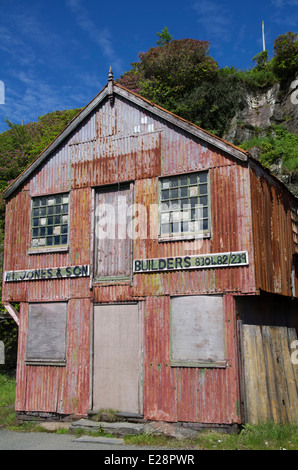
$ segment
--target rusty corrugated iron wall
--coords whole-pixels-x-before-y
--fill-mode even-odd
[[[90,337],[91,331],[90,299],[70,299],[68,305],[68,323],[66,343],[67,347],[67,362],[65,367],[50,366],[27,366],[24,361],[26,357],[27,324],[28,320],[28,303],[21,303],[21,319],[19,333],[19,338],[17,380],[15,408],[18,411],[33,411],[58,413],[64,415],[75,413],[84,415],[89,408],[90,369]]]
[[[233,296],[227,294],[224,298],[224,313],[226,356],[229,366],[225,369],[208,368],[170,367],[170,334],[168,326],[170,322],[170,297],[149,297],[145,303],[145,354],[146,358],[144,376],[144,412],[149,419],[171,421],[183,421],[209,423],[232,423],[241,422],[237,348],[235,340],[236,332],[236,317]]]
[[[40,280],[32,282],[3,283],[3,302],[21,302],[16,410],[51,411],[63,414],[85,414],[89,408],[90,368],[91,317],[92,303],[139,301],[144,303],[145,320],[144,331],[144,418],[172,421],[186,421],[210,423],[229,423],[241,421],[239,405],[240,400],[236,332],[236,313],[233,294],[254,294],[259,289],[290,295],[290,260],[281,263],[286,250],[293,252],[292,234],[286,228],[291,221],[289,212],[284,213],[283,204],[288,207],[281,190],[273,188],[269,180],[250,171],[246,162],[241,162],[158,117],[118,96],[112,108],[107,99],[80,125],[7,203],[4,270],[15,270],[87,264],[94,268],[94,225],[92,208],[95,203],[95,187],[134,181],[134,202],[142,204],[147,208],[147,239],[136,239],[133,244],[133,258],[142,259],[247,250],[249,265],[240,267],[136,274],[126,281],[110,281],[91,283],[89,278]],[[169,352],[170,296],[221,293],[224,299],[225,344],[229,366],[224,369],[206,369],[169,366]],[[157,204],[158,177],[202,170],[209,170],[211,210],[211,238],[195,241],[159,242],[156,236],[151,238],[152,223],[149,219],[150,205]],[[68,300],[67,367],[25,366],[28,302],[51,301]],[[69,252],[28,255],[30,243],[30,203],[31,197],[70,191],[70,221]],[[274,237],[263,224],[268,216],[272,222]]]
[[[256,289],[260,289],[269,293],[274,293],[288,296],[292,296],[291,276],[293,263],[293,255],[297,249],[295,241],[295,233],[296,225],[294,225],[293,212],[293,203],[294,197],[284,190],[284,189],[266,170],[255,164],[251,166],[250,175],[251,181],[252,227],[254,250],[254,258],[256,277]],[[296,296],[298,285],[298,272],[296,272]]]

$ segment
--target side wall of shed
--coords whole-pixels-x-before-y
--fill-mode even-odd
[[[294,241],[295,236],[293,214],[295,208],[297,213],[297,203],[278,181],[259,165],[253,163],[250,169],[250,181],[252,208],[252,227],[254,250],[254,258],[256,281],[256,288],[269,293],[281,294],[287,296],[298,295],[298,269],[294,270],[294,261],[293,254],[298,252],[297,245]]]

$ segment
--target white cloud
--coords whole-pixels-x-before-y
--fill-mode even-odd
[[[88,101],[86,98],[88,86],[92,79],[90,76],[83,76],[81,80],[76,82],[75,86],[65,84],[61,86],[53,84],[45,78],[43,79],[32,72],[28,73],[23,71],[16,70],[11,72],[11,76],[21,84],[16,90],[8,86],[6,87],[5,104],[0,107],[0,133],[5,130],[4,118],[7,117],[10,121],[20,124],[24,119],[24,123],[32,121],[37,121],[37,117],[57,110],[72,109],[81,107],[86,105]]]
[[[289,6],[298,6],[298,0],[270,0],[273,7],[278,8],[285,8]]]
[[[298,7],[298,0],[269,0],[273,8],[270,18],[273,23],[280,25],[288,29],[286,30],[292,29],[296,30],[298,25],[297,18],[297,12],[294,8]]]
[[[0,25],[0,50],[4,53],[9,55],[11,61],[16,61],[20,65],[26,65],[32,63],[36,58],[34,51],[30,45],[23,39],[18,34],[14,34],[9,28],[3,25]]]
[[[106,28],[99,29],[96,25],[90,18],[86,9],[81,5],[80,0],[66,0],[66,4],[71,10],[75,14],[76,20],[81,29],[88,33],[93,42],[98,45],[103,55],[110,60],[112,66],[116,72],[122,71],[122,61],[118,58],[116,53],[114,49],[109,30],[105,27]]]
[[[231,41],[231,34],[230,29],[231,23],[231,19],[229,16],[230,12],[222,8],[222,6],[217,2],[213,0],[197,0],[193,5],[194,10],[198,13],[198,22],[204,29],[208,35],[209,40]]]

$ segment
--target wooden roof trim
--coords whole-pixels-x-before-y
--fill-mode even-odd
[[[113,81],[113,94],[118,95],[139,106],[195,136],[226,152],[239,160],[244,161],[248,160],[248,153],[236,146],[216,136],[188,121],[174,114],[120,85]],[[68,125],[30,165],[7,187],[3,193],[3,198],[7,200],[18,188],[50,155],[83,121],[105,98],[109,96],[108,83],[98,94]]]

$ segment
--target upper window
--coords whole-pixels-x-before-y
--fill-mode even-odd
[[[160,237],[185,235],[206,234],[210,233],[208,186],[208,172],[200,172],[164,178],[160,180]]]
[[[53,195],[32,198],[32,223],[31,246],[32,248],[45,247],[54,247],[67,246],[68,242],[68,234],[69,194],[61,194],[57,195]]]

